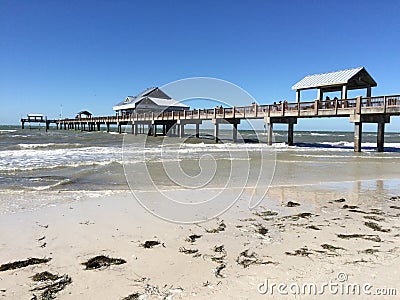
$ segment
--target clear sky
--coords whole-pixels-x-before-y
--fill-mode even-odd
[[[364,66],[379,84],[372,90],[373,95],[400,94],[400,1],[395,0],[279,1],[186,1],[106,1],[100,0],[38,1],[0,0],[0,124],[18,124],[20,117],[30,112],[43,113],[50,118],[58,117],[62,106],[63,116],[73,117],[79,110],[88,109],[95,115],[113,115],[112,106],[129,95],[134,95],[151,86],[160,86],[182,78],[198,76],[208,76],[227,80],[244,88],[260,103],[264,104],[283,99],[295,101],[295,93],[290,87],[306,75]],[[300,120],[297,129],[352,129],[348,120]],[[388,129],[399,131],[399,120],[394,120]]]

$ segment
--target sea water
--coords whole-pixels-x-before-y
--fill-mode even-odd
[[[200,132],[200,139],[192,138],[134,136],[128,133],[87,132],[51,129],[47,132],[42,129],[21,129],[16,126],[0,126],[0,209],[4,212],[33,207],[40,201],[40,206],[62,202],[67,199],[58,197],[57,193],[70,193],[76,201],[81,193],[91,192],[100,195],[132,188],[145,189],[150,182],[143,180],[143,165],[146,171],[161,189],[193,188],[193,177],[197,180],[198,188],[217,187],[225,187],[228,179],[239,186],[245,177],[251,185],[294,185],[362,180],[400,178],[400,133],[385,133],[385,153],[376,152],[376,133],[363,133],[362,153],[353,153],[353,132],[311,132],[297,131],[294,135],[295,146],[286,146],[286,132],[278,131],[274,133],[276,143],[272,146],[265,145],[265,132],[239,131],[239,143],[232,143],[230,130],[221,130],[221,143],[215,144],[212,139],[212,130],[205,129]],[[210,176],[211,180],[203,180],[199,174],[209,168],[214,170]],[[186,175],[177,180],[173,179],[175,173],[181,173]],[[264,163],[266,170],[260,179],[260,167]],[[189,136],[195,133],[191,130],[185,130]]]

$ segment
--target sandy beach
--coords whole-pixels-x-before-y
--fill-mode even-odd
[[[370,293],[376,293],[376,288],[396,288],[398,293],[400,238],[400,198],[395,195],[398,191],[398,181],[394,180],[371,181],[295,186],[290,187],[272,186],[267,197],[256,210],[250,211],[247,207],[248,190],[233,208],[218,218],[201,224],[184,225],[165,222],[146,211],[128,191],[116,192],[112,195],[100,197],[89,197],[85,200],[48,207],[35,211],[15,213],[1,216],[0,251],[1,265],[30,258],[52,258],[48,262],[0,272],[0,297],[7,299],[38,299],[43,291],[34,289],[45,283],[32,281],[32,276],[45,271],[61,276],[66,274],[72,281],[54,295],[59,299],[179,299],[254,299],[295,297],[287,288],[288,296],[271,289],[271,284],[293,284],[314,283],[320,288],[323,283],[356,283],[361,286],[368,282],[372,287]],[[98,255],[121,259],[126,263],[86,270],[83,263]],[[311,294],[296,295],[299,299],[332,298],[333,294],[326,290],[323,296]],[[353,299],[352,293],[348,296],[338,293],[336,297]],[[395,299],[397,296],[380,296],[379,299]],[[263,290],[265,279],[269,282],[269,290]],[[340,276],[347,276],[343,282]]]

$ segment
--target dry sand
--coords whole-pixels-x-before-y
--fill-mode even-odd
[[[349,277],[345,283],[371,284],[374,288],[397,288],[397,296],[385,296],[378,299],[397,299],[400,293],[400,220],[400,198],[391,198],[374,187],[365,193],[353,190],[359,183],[330,186],[276,187],[270,189],[267,197],[255,211],[247,210],[246,192],[233,208],[218,218],[202,224],[183,225],[165,222],[144,210],[133,198],[129,192],[117,192],[110,196],[88,199],[33,211],[10,214],[0,216],[0,265],[30,258],[51,258],[50,262],[0,272],[0,299],[32,299],[34,294],[40,299],[41,291],[31,291],[42,283],[31,280],[33,275],[45,271],[60,275],[67,274],[73,281],[55,295],[57,299],[121,299],[134,294],[140,299],[240,299],[294,298],[294,295],[284,296],[278,293],[263,295],[257,291],[258,285],[268,279],[269,284],[315,283],[319,286],[330,281],[338,283],[337,274],[343,272]],[[99,255],[125,259],[126,263],[93,270],[85,270],[84,261]],[[298,299],[333,298],[332,294],[327,292],[322,296],[296,295]],[[142,247],[146,241],[160,241],[159,245],[149,248]],[[193,234],[201,236],[191,243],[186,239]],[[353,299],[353,295],[333,297]]]

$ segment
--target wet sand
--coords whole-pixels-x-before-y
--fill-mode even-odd
[[[218,218],[201,224],[184,225],[165,222],[149,213],[126,191],[98,198],[90,198],[77,202],[49,207],[34,211],[4,215],[0,216],[0,265],[33,258],[52,258],[48,262],[0,272],[0,297],[7,299],[32,299],[35,294],[39,300],[43,291],[36,288],[53,281],[33,281],[33,275],[46,271],[59,276],[67,275],[72,281],[54,294],[57,299],[125,299],[160,299],[256,299],[285,297],[276,290],[261,295],[257,288],[267,279],[270,284],[315,283],[319,285],[331,281],[339,283],[337,275],[343,271],[347,277],[346,283],[371,284],[374,288],[396,288],[399,295],[400,261],[400,202],[397,180],[372,181],[306,185],[295,187],[272,187],[263,201],[255,210],[248,210],[249,190],[245,192],[234,207]],[[92,258],[100,255],[126,261],[122,263],[87,270],[83,264]],[[318,298],[322,296],[299,295],[302,299]],[[334,297],[326,291],[324,298]],[[379,298],[394,299],[393,295]]]

